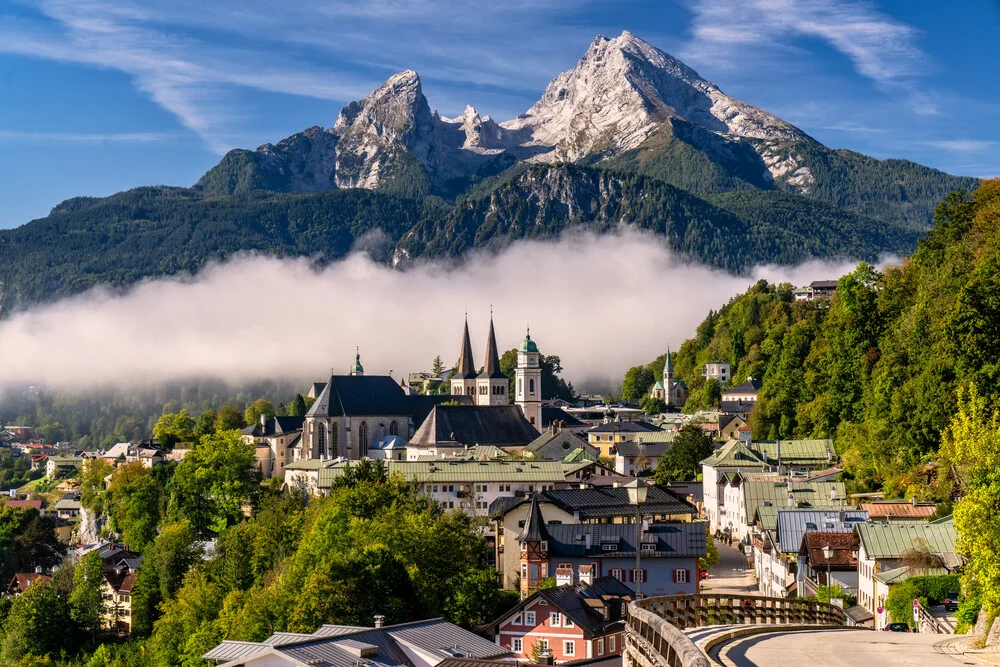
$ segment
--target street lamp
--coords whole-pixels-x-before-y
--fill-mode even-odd
[[[831,584],[830,579],[830,563],[832,558],[833,550],[832,545],[826,545],[822,547],[822,551],[823,555],[827,562],[827,577],[826,584],[828,588],[828,596]]]
[[[642,528],[641,511],[641,504],[645,501],[648,489],[645,483],[637,478],[625,485],[628,494],[629,502],[636,506],[636,572],[635,576],[636,588],[636,599],[640,599],[642,574],[641,565]]]

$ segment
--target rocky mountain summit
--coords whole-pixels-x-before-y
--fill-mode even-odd
[[[809,139],[801,130],[763,111],[728,96],[683,63],[626,31],[613,40],[599,35],[575,67],[552,80],[534,107],[515,119],[499,123],[468,106],[461,117],[448,119],[431,110],[416,72],[408,69],[395,75],[366,97],[341,109],[333,129],[311,128],[274,145],[266,144],[253,153],[236,149],[198,183],[202,187],[230,192],[264,181],[285,192],[314,192],[336,187],[378,188],[418,163],[432,191],[446,189],[448,184],[488,173],[494,173],[518,160],[549,162],[603,159],[638,147],[663,124],[681,120],[725,140],[746,141],[761,154],[761,169],[775,178],[791,175],[792,180],[806,190],[812,177],[796,158],[780,152],[786,142]],[[264,172],[264,177],[229,176],[216,188],[218,171],[231,174],[246,169]]]

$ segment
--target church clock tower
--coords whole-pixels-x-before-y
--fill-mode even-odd
[[[515,371],[516,381],[515,391],[516,403],[520,407],[525,418],[530,424],[540,431],[542,427],[541,400],[541,372],[538,349],[536,343],[530,339],[530,328],[518,349],[517,366]]]

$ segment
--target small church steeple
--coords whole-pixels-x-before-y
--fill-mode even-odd
[[[509,404],[508,390],[509,386],[509,379],[501,370],[492,315],[491,313],[489,332],[484,368],[476,380],[476,404],[481,406],[498,405],[505,405]]]
[[[468,325],[468,318],[466,314],[461,348],[458,365],[455,373],[450,380],[450,394],[455,395],[475,396],[476,392],[476,383],[477,373],[474,361]]]
[[[350,370],[350,376],[364,376],[364,371],[362,364],[361,366],[359,348],[356,348],[356,359],[354,364]]]

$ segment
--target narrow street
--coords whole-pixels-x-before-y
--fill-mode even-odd
[[[750,571],[746,570],[746,559],[738,549],[726,545],[717,539],[715,544],[719,552],[719,561],[709,572],[709,577],[702,582],[701,591],[705,593],[757,593]]]

